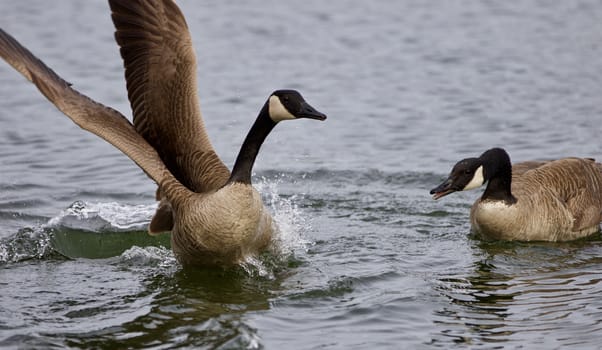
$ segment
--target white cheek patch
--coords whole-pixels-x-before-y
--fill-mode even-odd
[[[271,119],[275,122],[279,122],[285,120],[296,119],[296,117],[289,112],[284,106],[280,100],[280,98],[272,94],[269,99],[269,115]]]
[[[483,167],[479,166],[475,172],[470,182],[462,189],[463,191],[477,188],[483,185],[484,183],[483,171]]]

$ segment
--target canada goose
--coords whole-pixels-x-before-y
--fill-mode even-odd
[[[272,219],[259,194],[251,185],[252,167],[260,147],[272,128],[280,121],[301,118],[323,120],[327,117],[310,106],[297,91],[289,90],[277,90],[269,96],[243,143],[231,173],[214,151],[204,127],[198,102],[195,57],[185,19],[173,0],[138,1],[128,0],[109,0],[116,32],[115,36],[124,62],[128,95],[133,111],[133,126],[122,114],[79,93],[7,33],[0,29],[0,56],[33,83],[60,110],[82,128],[103,138],[127,155],[158,184],[157,197],[160,204],[149,226],[150,234],[171,230],[172,248],[178,260],[187,265],[227,266],[239,263],[246,257],[258,253],[268,246],[273,232]]]
[[[584,237],[599,231],[599,224],[602,219],[602,181],[601,164],[587,158],[567,158],[543,162],[524,162],[512,166],[509,155],[502,148],[493,148],[483,153],[480,157],[463,159],[454,166],[447,180],[430,192],[435,200],[453,192],[474,189],[488,182],[484,194],[472,206],[470,215],[472,230],[486,239],[499,240],[544,241],[567,241]]]

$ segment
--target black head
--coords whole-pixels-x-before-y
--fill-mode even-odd
[[[486,151],[477,158],[469,158],[462,160],[455,165],[446,181],[430,191],[434,199],[438,199],[453,192],[473,189],[479,187],[489,181],[488,187],[485,192],[482,198],[495,198],[510,201],[515,200],[511,193],[511,186],[512,168],[510,158],[507,152],[501,148],[493,148]]]
[[[283,120],[287,120],[301,118],[306,118],[320,120],[326,120],[326,115],[318,111],[306,102],[299,92],[292,90],[277,90],[271,94],[268,101],[269,115],[274,122],[278,122]]]
[[[462,191],[476,188],[484,184],[486,180],[485,180],[483,172],[483,164],[480,158],[467,158],[456,163],[446,181],[430,191],[433,196],[433,199],[438,199],[451,193],[458,191]]]

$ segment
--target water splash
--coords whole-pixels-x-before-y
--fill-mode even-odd
[[[31,228],[24,228],[14,235],[0,241],[0,263],[16,262],[34,258],[43,259],[59,251],[64,255],[76,258],[81,256],[66,254],[55,246],[58,233],[69,236],[77,235],[78,239],[102,239],[106,241],[112,233],[131,233],[135,231],[145,231],[149,221],[156,209],[156,203],[137,205],[122,204],[117,202],[93,203],[82,201],[77,201],[44,224]],[[257,257],[250,257],[242,264],[242,268],[250,275],[272,278],[275,271],[282,268],[295,254],[305,252],[311,242],[303,238],[303,233],[309,226],[296,202],[300,195],[284,196],[279,194],[279,187],[285,175],[281,175],[275,179],[262,178],[255,186],[263,197],[264,203],[272,213],[275,224],[273,243],[267,253]],[[125,248],[120,255],[120,261],[129,264],[163,264],[171,266],[175,265],[175,258],[170,249],[136,245]]]
[[[268,253],[258,257],[251,257],[246,260],[242,267],[250,274],[255,274],[264,277],[273,277],[274,270],[293,257],[296,253],[305,252],[308,246],[311,242],[303,238],[303,233],[310,227],[305,218],[301,210],[296,203],[300,195],[293,195],[289,197],[285,197],[279,193],[279,184],[282,183],[284,175],[279,175],[275,180],[263,177],[255,184],[255,188],[261,193],[265,204],[271,212],[274,220],[274,237]]]
[[[122,253],[119,259],[119,263],[124,263],[133,266],[153,266],[161,268],[171,268],[177,266],[177,261],[171,249],[164,247],[159,247],[151,246],[145,247],[133,246]]]
[[[156,208],[156,204],[148,205],[129,205],[112,202],[104,203],[92,203],[77,201],[56,216],[50,219],[46,223],[32,227],[27,227],[10,236],[0,240],[0,263],[6,263],[17,262],[32,259],[43,259],[48,258],[60,252],[65,256],[69,256],[56,247],[53,239],[59,233],[67,235],[79,234],[78,241],[87,237],[92,240],[108,233],[114,233],[140,231],[144,231],[152,214]]]
[[[122,231],[145,230],[149,222],[157,207],[156,203],[151,204],[133,205],[123,204],[115,202],[100,203],[92,203],[81,201],[76,201],[71,206],[64,210],[57,216],[49,220],[47,227],[66,227],[74,229],[82,229],[96,232],[105,231]]]
[[[0,240],[0,264],[18,262],[33,259],[42,259],[50,256],[54,253],[50,241],[50,232],[41,226],[34,228],[25,228],[20,230],[12,236]]]

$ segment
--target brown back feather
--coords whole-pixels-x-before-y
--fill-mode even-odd
[[[534,166],[527,170],[513,175],[512,192],[518,197],[529,197],[533,199],[535,205],[544,206],[549,202],[543,197],[552,196],[563,202],[574,218],[573,232],[599,224],[602,219],[602,178],[601,165],[592,159],[582,158],[564,158],[555,161],[543,162],[538,166]],[[541,196],[541,200],[536,199]]]

